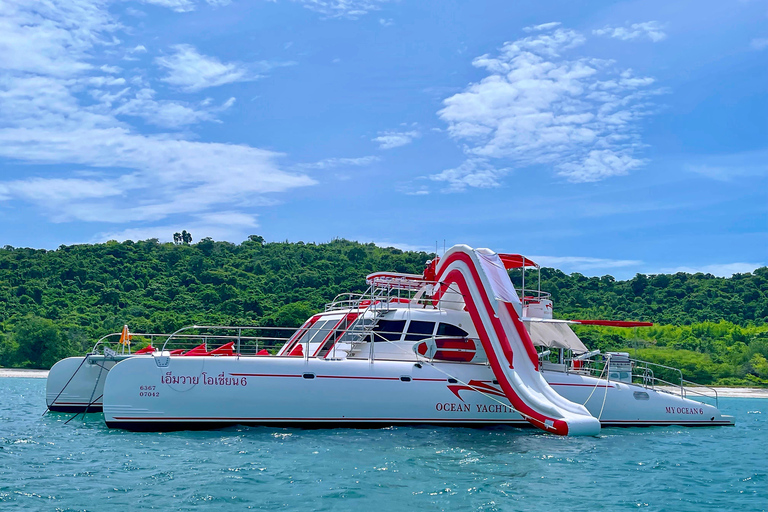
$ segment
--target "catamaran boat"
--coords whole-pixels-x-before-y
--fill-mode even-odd
[[[340,296],[286,338],[278,336],[280,330],[261,327],[190,326],[170,335],[133,335],[134,342],[142,338],[150,342],[146,348],[130,354],[131,335],[126,329],[121,333],[119,350],[107,348],[104,337],[86,357],[64,359],[55,365],[48,376],[47,405],[53,411],[103,411],[107,426],[133,430],[167,430],[213,428],[235,424],[323,427],[380,426],[427,424],[459,426],[511,425],[536,427],[558,435],[597,435],[602,426],[640,426],[673,425],[696,426],[733,425],[735,419],[719,412],[716,391],[690,385],[676,369],[634,360],[626,353],[589,352],[570,327],[574,324],[641,326],[649,323],[553,319],[551,297],[539,289],[515,291],[507,270],[538,266],[527,258],[457,245],[428,264],[423,275],[383,272],[367,275],[368,291]],[[672,383],[668,375],[680,375]]]

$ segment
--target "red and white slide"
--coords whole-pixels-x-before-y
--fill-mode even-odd
[[[553,390],[540,373],[538,357],[529,335],[520,319],[522,306],[499,255],[488,249],[473,249],[465,245],[457,245],[450,249],[438,262],[436,270],[436,280],[441,288],[457,287],[463,297],[466,308],[477,328],[477,332],[495,376],[511,405],[532,424],[548,432],[563,435],[597,435],[600,431],[600,422],[583,406],[567,400]]]

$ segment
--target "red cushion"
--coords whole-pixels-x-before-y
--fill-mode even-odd
[[[221,346],[207,353],[206,355],[219,355],[230,356],[234,355],[233,350],[234,342],[230,342]]]
[[[206,349],[205,344],[201,344],[194,348],[183,354],[181,355],[188,356],[199,356],[208,354]]]

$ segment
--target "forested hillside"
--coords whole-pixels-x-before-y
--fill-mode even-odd
[[[94,338],[128,325],[136,332],[168,332],[193,323],[220,324],[297,325],[339,293],[365,289],[364,275],[376,270],[420,273],[430,254],[338,240],[323,244],[265,243],[261,237],[253,236],[239,245],[205,239],[195,244],[148,241],[65,246],[53,251],[8,247],[0,249],[0,366],[48,367],[60,357],[90,348]],[[608,276],[592,278],[548,268],[542,270],[542,289],[552,293],[557,317],[566,318],[603,318],[653,321],[663,327],[624,330],[581,328],[579,333],[589,345],[601,348],[638,347],[654,358],[699,357],[695,372],[708,382],[761,383],[768,375],[768,267],[726,279],[703,274],[641,275],[623,282]],[[535,272],[528,272],[526,286],[536,286]],[[514,282],[519,285],[520,271],[511,271]]]

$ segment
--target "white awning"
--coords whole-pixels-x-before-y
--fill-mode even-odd
[[[576,353],[584,353],[589,351],[572,330],[568,324],[564,322],[525,322],[525,325],[532,339],[534,346],[540,346],[550,348],[559,348],[570,349]]]

